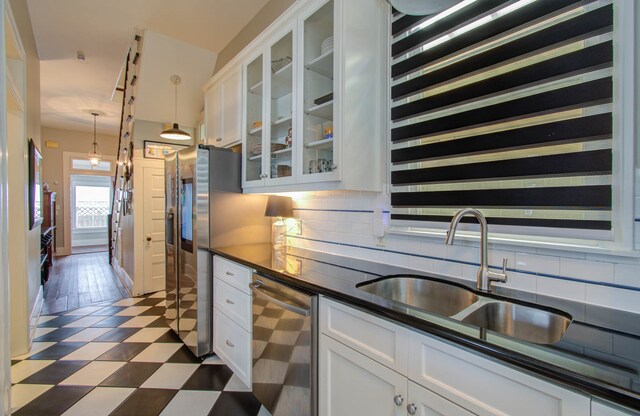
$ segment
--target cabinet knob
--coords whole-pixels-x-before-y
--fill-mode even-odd
[[[417,408],[415,404],[413,403],[407,405],[407,411],[409,414],[410,415],[415,415],[417,411]]]
[[[404,399],[402,395],[399,394],[394,396],[394,402],[396,406],[401,406],[403,403]]]
[[[217,139],[216,137],[216,142],[221,142],[222,140],[221,136],[220,138],[219,136]]]
[[[227,339],[226,341],[226,345],[227,345],[232,348],[236,346],[233,343]],[[414,413],[415,415],[415,412]]]
[[[331,169],[334,170],[335,170],[339,167],[335,164],[333,164],[332,166],[331,164]]]
[[[227,275],[230,276],[234,276],[234,273],[228,271],[224,273]]]

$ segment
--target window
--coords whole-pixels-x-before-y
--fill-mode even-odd
[[[395,13],[392,25],[391,150],[391,218],[394,225],[434,228],[449,220],[458,209],[469,206],[481,209],[496,231],[612,240],[614,148],[613,77],[614,72],[613,5],[611,1],[545,0],[465,0],[435,16],[405,16]]]
[[[90,171],[111,172],[111,161],[100,161],[97,166],[92,166],[88,159],[72,159],[72,166],[71,166],[73,170],[86,170]]]
[[[75,209],[75,216],[74,223],[76,229],[104,228],[108,226],[107,217],[109,212],[110,190],[110,186],[85,186],[79,185],[75,187],[75,199],[74,203]]]

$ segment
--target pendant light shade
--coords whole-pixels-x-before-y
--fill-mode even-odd
[[[99,114],[95,112],[91,113],[94,118],[94,123],[93,140],[91,153],[90,151],[87,156],[90,162],[91,166],[95,167],[98,166],[102,158],[102,155],[100,151],[97,143],[96,134],[96,119]]]
[[[181,78],[177,75],[170,76],[170,81],[175,87],[175,103],[174,122],[172,128],[162,131],[160,135],[162,138],[174,140],[190,140],[191,136],[187,133],[179,128],[179,125],[177,121],[178,108],[178,95],[177,97],[178,86],[181,82]]]

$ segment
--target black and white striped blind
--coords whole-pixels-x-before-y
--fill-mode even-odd
[[[449,221],[457,210],[467,206],[482,209],[491,225],[576,229],[607,233],[611,230],[612,186],[613,1],[561,0],[466,0],[437,15],[417,17],[395,13],[392,25],[391,149],[392,219],[397,224],[413,225]]]

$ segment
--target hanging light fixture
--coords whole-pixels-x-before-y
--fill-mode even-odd
[[[177,75],[170,76],[170,81],[175,87],[175,108],[173,128],[162,131],[160,135],[162,138],[176,140],[190,140],[191,136],[187,133],[179,128],[179,125],[177,121],[178,107],[178,86],[181,82],[181,78]]]
[[[100,151],[97,143],[96,134],[96,119],[99,114],[95,112],[90,112],[94,118],[94,122],[93,139],[92,148],[91,152],[89,152],[88,156],[91,166],[96,167],[100,162],[102,158],[102,155]]]

